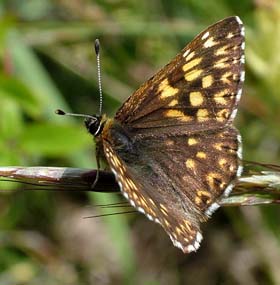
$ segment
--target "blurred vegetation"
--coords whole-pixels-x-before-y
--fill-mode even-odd
[[[102,49],[101,54],[104,97],[104,111],[112,116],[119,106],[142,82],[146,80],[183,48],[198,32],[217,21],[231,15],[239,15],[246,27],[246,78],[244,91],[236,124],[243,135],[245,159],[271,163],[279,163],[280,119],[280,97],[278,84],[280,80],[280,3],[276,0],[209,0],[146,1],[120,0],[91,1],[87,0],[2,0],[0,4],[0,143],[0,165],[95,167],[94,146],[81,121],[56,116],[53,111],[58,108],[89,114],[97,112],[99,99],[93,41],[97,37],[101,39]],[[150,222],[141,215],[120,215],[98,219],[84,220],[84,216],[102,212],[95,205],[120,201],[120,197],[115,195],[74,193],[18,192],[13,184],[1,183],[0,214],[0,284],[203,284],[280,284],[280,240],[279,207],[263,207],[220,210],[204,228],[204,241],[198,253],[186,256],[173,246],[166,234],[156,225]]]

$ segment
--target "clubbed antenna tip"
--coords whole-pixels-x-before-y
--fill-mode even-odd
[[[94,43],[95,51],[96,55],[98,55],[100,50],[100,44],[99,39],[96,39]]]
[[[57,109],[55,112],[56,114],[61,115],[65,115],[66,113],[62,110],[61,109]]]

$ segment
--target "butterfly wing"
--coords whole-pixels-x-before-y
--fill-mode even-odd
[[[242,90],[242,84],[244,80],[244,28],[241,21],[238,17],[229,17],[211,26],[200,34],[189,44],[167,65],[153,77],[142,85],[123,105],[114,118],[135,132],[148,136],[153,134],[156,127],[158,133],[165,134],[172,132],[183,133],[218,128],[234,119]]]
[[[241,174],[242,168],[240,164],[241,154],[240,137],[237,130],[231,125],[236,113],[244,76],[244,27],[238,17],[230,17],[215,24],[200,34],[175,57],[172,61],[138,89],[124,104],[117,113],[114,120],[107,124],[102,132],[102,139],[106,158],[119,183],[125,197],[141,212],[145,213],[148,218],[160,224],[169,235],[174,244],[185,252],[190,252],[197,249],[202,238],[200,231],[200,223],[206,220],[219,205],[219,200],[222,195],[228,195],[232,188],[233,180]]]
[[[219,198],[223,195],[228,195],[232,187],[233,180],[241,173],[238,137],[238,131],[231,127],[214,132],[209,132],[192,136],[187,135],[168,137],[164,139],[154,138],[147,138],[140,141],[127,141],[119,127],[112,126],[109,134],[104,141],[104,151],[110,166],[116,177],[124,196],[129,200],[131,204],[150,219],[160,224],[169,235],[175,246],[181,248],[185,253],[197,250],[202,237],[200,230],[200,223],[207,220],[211,213],[218,208]]]
[[[176,196],[161,195],[163,191],[156,182],[146,178],[144,173],[140,173],[137,169],[131,165],[127,165],[115,152],[112,146],[107,141],[104,145],[105,153],[109,164],[116,177],[124,197],[128,199],[131,205],[139,211],[147,216],[149,220],[159,223],[164,229],[170,237],[174,245],[180,248],[185,253],[197,250],[199,247],[202,237],[199,226],[199,222],[193,214],[189,215],[184,210],[183,206]],[[157,172],[152,175],[158,176]]]

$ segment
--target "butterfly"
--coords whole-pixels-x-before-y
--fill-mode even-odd
[[[242,173],[242,155],[241,136],[233,124],[241,94],[245,75],[244,68],[244,27],[239,17],[233,16],[220,21],[209,27],[197,36],[170,62],[132,94],[120,108],[113,119],[105,116],[93,116],[85,120],[86,127],[95,139],[98,154],[105,158],[115,176],[123,195],[137,210],[162,227],[170,237],[174,245],[186,253],[195,251],[199,248],[202,237],[200,225],[208,219],[214,211],[219,208],[219,200],[223,197],[228,196],[232,189],[235,181]]]

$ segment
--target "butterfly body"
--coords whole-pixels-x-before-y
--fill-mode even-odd
[[[219,206],[219,200],[230,193],[234,180],[242,173],[241,158],[241,138],[238,131],[232,124],[235,117],[244,79],[244,27],[238,17],[230,17],[215,24],[200,34],[176,56],[173,60],[139,88],[120,108],[114,119],[100,119],[100,128],[95,121],[91,130],[90,123],[86,124],[89,131],[96,137],[98,148],[101,148],[104,155],[119,184],[123,194],[136,209],[144,214],[150,219],[160,224],[169,235],[175,246],[181,248],[185,253],[197,250],[202,239],[200,231],[200,223],[206,221]]]

